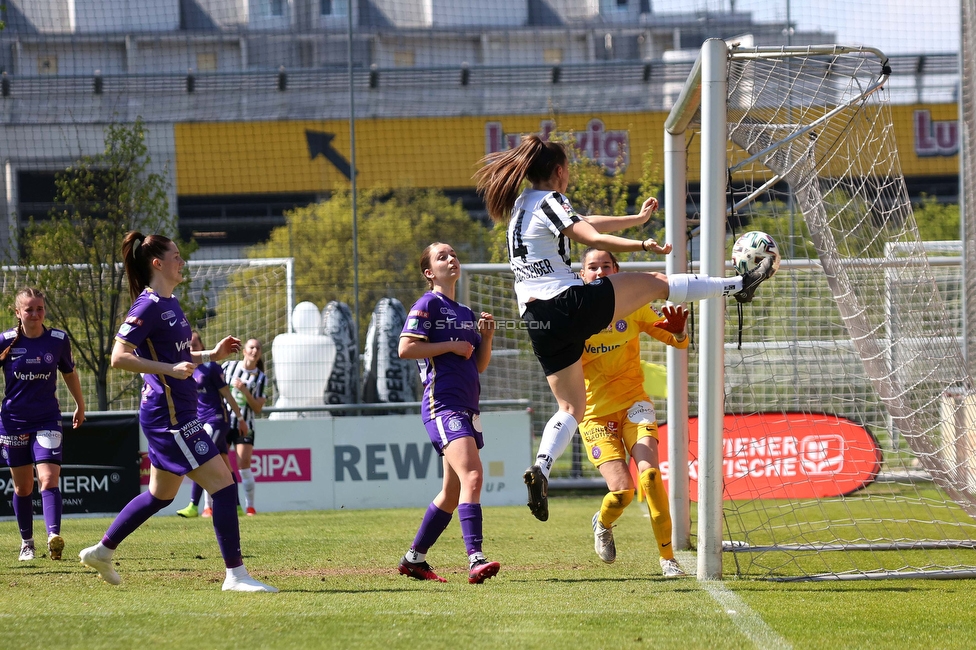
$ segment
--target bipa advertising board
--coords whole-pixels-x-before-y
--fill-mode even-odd
[[[882,454],[877,440],[868,429],[848,419],[828,414],[786,413],[760,413],[745,415],[726,414],[724,421],[722,462],[725,500],[826,498],[850,494],[873,482],[881,468]],[[698,491],[698,418],[689,418],[689,455],[690,499],[696,502]],[[662,479],[668,484],[670,463],[666,444],[660,444],[659,451]],[[667,440],[667,425],[661,425],[659,440]]]
[[[419,415],[398,415],[326,418],[302,420],[258,420],[251,467],[256,483],[256,510],[260,511],[426,507],[441,488],[443,479],[443,462],[433,449]],[[521,505],[525,498],[522,473],[532,457],[529,414],[525,411],[483,412],[481,419],[486,445],[480,452],[484,473],[482,500],[483,505]],[[187,478],[173,503],[163,510],[162,514],[173,514],[189,502],[190,482]],[[148,485],[148,459],[143,460],[143,487]],[[230,453],[232,467],[238,466],[236,456]]]

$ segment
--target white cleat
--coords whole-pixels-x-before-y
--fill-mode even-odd
[[[616,558],[616,549],[612,531],[612,527],[606,528],[600,523],[599,518],[600,513],[596,512],[592,519],[592,526],[594,533],[595,544],[594,545],[595,551],[602,561],[609,564],[614,562]]]
[[[664,577],[669,578],[686,577],[687,575],[681,567],[676,559],[668,559],[660,558],[660,563]]]
[[[263,583],[248,575],[242,578],[231,575],[226,577],[222,587],[222,591],[255,592],[262,592],[277,593],[279,590],[275,587]]]
[[[119,585],[122,579],[115,569],[111,557],[107,558],[103,557],[100,552],[101,546],[96,545],[83,549],[79,554],[81,563],[96,570],[105,582],[112,585]]]
[[[23,541],[18,558],[19,561],[31,561],[35,559],[35,546],[33,541]]]

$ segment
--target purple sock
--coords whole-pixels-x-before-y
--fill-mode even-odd
[[[481,552],[483,539],[482,526],[483,521],[481,503],[463,503],[458,506],[459,519],[463,537],[468,555],[477,552]]]
[[[63,501],[60,489],[56,487],[51,489],[41,491],[44,518],[48,534],[59,534],[61,525]]]
[[[123,540],[157,512],[171,503],[174,499],[164,500],[157,499],[148,491],[137,496],[129,502],[111,524],[102,539],[102,544],[108,548],[115,549]]]
[[[429,549],[437,540],[451,521],[452,514],[441,510],[431,503],[426,511],[411,548],[416,551],[422,553],[426,553]]]
[[[212,518],[218,545],[227,569],[232,569],[243,565],[240,538],[240,533],[236,502],[237,488],[236,484],[232,484],[212,494],[213,506]]]
[[[193,481],[191,489],[191,501],[193,505],[198,506],[202,497],[203,491],[201,486]]]
[[[13,507],[21,536],[24,541],[33,537],[33,508],[32,495],[21,496],[14,493],[13,498]]]

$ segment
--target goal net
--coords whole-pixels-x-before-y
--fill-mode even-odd
[[[205,346],[212,347],[224,336],[233,335],[243,339],[256,338],[263,343],[265,369],[268,375],[266,395],[272,402],[274,382],[274,366],[270,344],[276,335],[290,331],[289,321],[293,306],[292,259],[188,260],[190,278],[186,295],[181,297],[184,308],[192,318],[191,325],[199,331]],[[88,409],[97,410],[94,369],[86,367],[84,358],[94,356],[95,337],[86,332],[82,319],[66,312],[64,322],[53,321],[49,312],[47,325],[67,329],[72,338],[73,354]],[[124,371],[109,369],[107,379],[108,408],[113,411],[138,409],[142,382],[140,376]],[[36,283],[37,272],[20,266],[7,266],[0,269],[0,281],[5,302],[12,305],[14,296],[19,289]],[[105,299],[104,290],[93,285],[79,290],[94,301]],[[11,310],[0,310],[0,326],[4,329],[15,327],[16,323]],[[63,382],[58,382],[58,400],[63,407],[74,403]],[[123,315],[129,304],[127,296],[122,301]],[[57,300],[57,296],[48,295],[48,301]]]
[[[724,571],[776,579],[843,579],[906,576],[976,576],[976,399],[960,346],[961,281],[958,250],[929,253],[921,242],[900,167],[885,84],[890,73],[885,56],[877,50],[834,46],[793,48],[737,48],[727,48],[727,94],[718,110],[704,98],[686,130],[690,140],[719,110],[727,124],[726,151],[701,153],[726,157],[729,182],[722,187],[702,186],[703,204],[709,191],[728,196],[730,229],[767,229],[788,257],[814,257],[812,265],[789,259],[742,311],[728,310],[724,382],[725,414],[723,442],[722,482]]]

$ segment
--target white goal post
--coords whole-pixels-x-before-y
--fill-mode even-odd
[[[698,579],[721,579],[724,565],[754,553],[750,561],[772,579],[845,579],[891,577],[976,577],[976,555],[973,550],[976,491],[969,474],[976,455],[973,385],[943,294],[945,286],[933,271],[919,237],[898,161],[885,86],[890,72],[885,55],[877,49],[834,45],[768,48],[744,47],[711,38],[705,45],[665,124],[666,227],[675,251],[686,251],[686,171],[690,139],[700,143],[700,270],[706,275],[726,274],[727,217],[766,202],[766,212],[775,211],[774,188],[788,185],[788,202],[804,221],[831,294],[823,310],[835,310],[877,399],[888,413],[887,425],[874,423],[854,397],[847,415],[886,443],[878,443],[880,475],[904,477],[894,488],[873,487],[817,499],[765,496],[740,501],[729,496],[728,449],[722,446],[728,413],[749,413],[751,396],[789,391],[800,379],[765,373],[776,353],[764,344],[764,332],[775,326],[778,297],[786,299],[779,316],[797,313],[796,298],[790,303],[786,285],[798,282],[788,266],[759,290],[756,301],[743,309],[744,318],[754,329],[754,355],[726,359],[727,318],[724,298],[702,301],[699,316],[697,504]],[[676,549],[690,546],[688,477],[675,474],[685,463],[672,463],[670,489]],[[687,401],[687,356],[669,353],[669,415]],[[668,429],[670,458],[687,458],[687,429],[674,417]],[[750,369],[757,379],[736,384],[727,379],[731,367]],[[849,377],[831,374],[824,360],[822,381],[841,386]],[[730,199],[730,180],[733,176],[745,197]],[[674,259],[667,271],[686,271],[685,260]],[[819,556],[833,550],[843,551],[843,561]],[[797,338],[795,349],[817,346]]]

